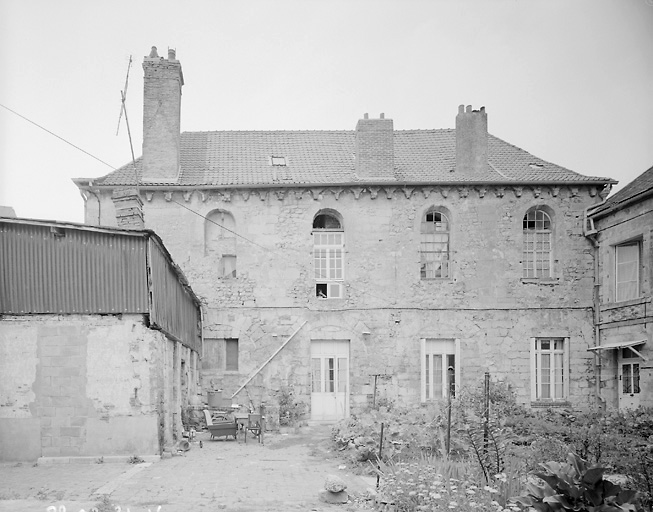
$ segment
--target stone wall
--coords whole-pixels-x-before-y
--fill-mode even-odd
[[[600,200],[592,187],[517,187],[499,186],[453,187],[396,187],[247,190],[242,191],[144,192],[145,225],[159,234],[197,293],[205,301],[204,338],[238,338],[240,351],[239,372],[224,374],[224,368],[204,368],[228,392],[233,392],[304,320],[308,324],[243,391],[244,400],[274,403],[277,390],[284,384],[293,383],[300,399],[310,401],[310,341],[325,338],[315,330],[326,325],[339,331],[330,338],[350,340],[350,397],[352,410],[366,406],[371,398],[371,374],[389,374],[383,385],[391,400],[415,404],[420,398],[419,338],[452,338],[460,341],[462,385],[474,382],[485,369],[491,372],[493,379],[509,381],[523,404],[531,403],[530,338],[554,336],[568,338],[571,350],[570,403],[587,405],[594,391],[587,371],[593,357],[586,351],[593,343],[593,249],[581,230],[584,209]],[[345,298],[326,300],[315,297],[311,226],[316,213],[332,209],[342,216],[345,235]],[[434,205],[450,213],[451,228],[452,276],[447,279],[420,280],[420,221],[426,210]],[[530,207],[546,206],[553,217],[553,278],[543,280],[522,278],[522,219]],[[217,261],[204,252],[204,222],[202,218],[218,208],[234,216],[237,234],[237,278],[220,278]]]
[[[146,328],[141,315],[104,316],[94,315],[35,315],[27,317],[4,317],[0,324],[0,458],[4,460],[31,460],[40,457],[61,457],[159,454],[162,446],[174,442],[174,436],[179,434],[181,397],[176,401],[169,395],[179,387],[174,381],[174,370],[169,353],[173,352],[175,343],[159,332]]]

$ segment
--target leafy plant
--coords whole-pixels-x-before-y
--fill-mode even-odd
[[[540,465],[547,471],[533,474],[541,481],[527,483],[527,495],[516,499],[519,503],[531,507],[539,512],[575,511],[580,512],[613,512],[628,511],[637,512],[645,510],[641,507],[636,490],[622,490],[621,486],[604,479],[605,468],[596,465],[588,467],[585,461],[575,454],[570,452],[566,463],[548,462]]]
[[[489,482],[491,476],[504,472],[507,449],[510,442],[510,438],[509,433],[506,429],[499,426],[498,419],[493,415],[487,419],[475,417],[467,417],[463,414],[466,419],[459,430],[466,438],[487,482]]]
[[[277,396],[279,407],[279,425],[284,426],[290,426],[295,425],[298,421],[302,419],[306,411],[306,404],[300,400],[296,399],[293,385],[284,385],[279,389]]]

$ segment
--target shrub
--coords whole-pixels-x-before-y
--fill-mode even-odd
[[[519,498],[518,502],[539,512],[573,511],[582,512],[608,512],[631,511],[636,512],[645,510],[641,507],[636,491],[630,490],[623,490],[621,486],[604,479],[606,469],[597,465],[588,467],[585,461],[575,454],[570,452],[567,463],[548,462],[542,465],[546,472],[533,474],[541,481],[537,482],[530,482],[527,486],[527,495]]]
[[[284,385],[279,390],[277,394],[277,398],[279,406],[279,425],[284,426],[292,426],[297,424],[297,422],[303,418],[306,411],[306,404],[300,400],[296,400],[293,385]]]

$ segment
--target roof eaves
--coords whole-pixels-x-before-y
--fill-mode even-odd
[[[610,178],[592,177],[586,177],[586,179],[579,180],[575,179],[550,179],[546,180],[518,179],[505,178],[504,180],[444,180],[440,181],[428,180],[405,180],[401,181],[383,180],[363,180],[343,182],[304,182],[252,183],[230,184],[179,184],[171,185],[150,183],[122,184],[96,184],[91,182],[88,186],[99,189],[113,189],[126,186],[137,186],[140,190],[179,191],[215,189],[254,189],[277,188],[339,187],[354,186],[473,186],[481,185],[490,186],[507,185],[511,186],[586,185],[605,185],[617,183]]]
[[[645,200],[650,197],[653,197],[653,188],[651,188],[620,201],[607,202],[596,210],[597,211],[591,213],[590,217],[597,219],[605,217],[613,213],[621,210],[637,202]]]

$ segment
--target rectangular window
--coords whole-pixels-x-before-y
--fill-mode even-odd
[[[616,302],[639,298],[640,267],[640,241],[615,246],[616,280]]]
[[[622,392],[625,394],[636,394],[640,393],[640,378],[639,371],[641,366],[637,363],[624,363],[622,366]]]
[[[528,231],[524,231],[523,266],[523,277],[528,278],[547,278],[551,277],[551,233],[547,232]]]
[[[421,279],[445,278],[449,277],[449,233],[423,233],[421,236]]]
[[[342,232],[314,232],[314,268],[316,284],[316,296],[323,298],[342,298],[342,286],[340,282],[344,276],[344,236]]]
[[[450,339],[423,339],[421,349],[421,369],[422,391],[422,402],[437,400],[448,397],[450,393],[452,398],[455,397],[456,374],[458,373],[458,369],[456,365],[456,344],[454,340]]]
[[[227,338],[225,341],[225,371],[238,371],[238,339],[231,338]]]
[[[531,354],[532,380],[532,400],[537,401],[559,401],[566,400],[568,395],[569,366],[568,359],[568,341],[564,338],[534,338]]]
[[[219,265],[219,272],[222,277],[236,277],[236,255],[223,254],[220,260]]]

